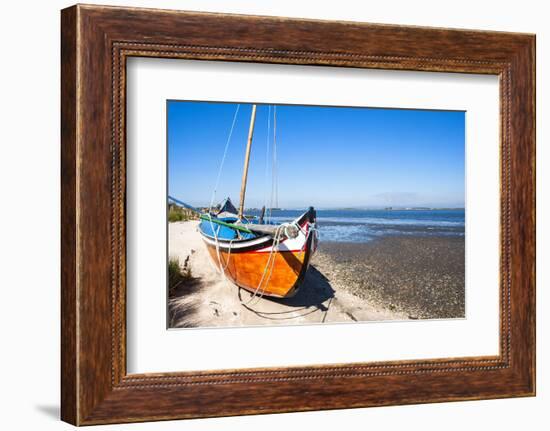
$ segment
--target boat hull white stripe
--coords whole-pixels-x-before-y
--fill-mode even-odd
[[[232,250],[236,250],[240,249],[247,248],[265,243],[271,240],[271,236],[262,237],[245,241],[236,241],[232,242],[225,240],[218,240],[219,246],[223,248],[231,247]],[[216,243],[215,239],[202,235],[203,240],[208,244],[216,247]]]

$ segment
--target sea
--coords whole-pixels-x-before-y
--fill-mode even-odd
[[[465,209],[439,209],[383,210],[339,209],[319,209],[317,213],[317,221],[320,237],[323,242],[368,242],[386,236],[400,236],[404,235],[419,236],[465,236]],[[304,210],[290,210],[283,209],[272,211],[271,220],[275,222],[283,222],[290,221],[302,214]],[[256,210],[250,213],[255,214]]]

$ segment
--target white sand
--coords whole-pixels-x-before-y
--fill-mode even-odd
[[[378,308],[364,300],[344,291],[333,282],[329,284],[325,277],[312,264],[296,297],[283,300],[274,300],[266,298],[251,298],[250,294],[242,289],[242,301],[249,304],[244,307],[238,297],[239,289],[216,271],[197,229],[198,221],[169,223],[169,256],[178,258],[182,264],[189,255],[189,263],[194,279],[192,286],[179,286],[169,303],[172,327],[252,326],[282,324],[287,325],[317,323],[408,319],[405,315]]]

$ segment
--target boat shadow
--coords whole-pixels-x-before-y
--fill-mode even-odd
[[[295,296],[288,298],[283,298],[263,297],[261,301],[267,301],[279,304],[285,307],[284,311],[260,311],[261,306],[257,308],[255,306],[251,307],[243,304],[247,309],[262,318],[269,320],[278,320],[291,321],[294,319],[300,319],[310,314],[320,312],[327,313],[335,295],[335,291],[326,277],[312,265],[310,265],[300,286]]]
[[[335,292],[327,278],[318,270],[312,265],[310,265],[300,286],[297,292],[293,297],[287,298],[275,298],[273,300],[282,304],[293,307],[316,307],[323,309],[325,302],[334,297]]]

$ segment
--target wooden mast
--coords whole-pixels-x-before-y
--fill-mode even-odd
[[[250,155],[254,129],[256,113],[256,106],[255,104],[252,106],[252,110],[250,124],[248,137],[245,157],[243,173],[242,180],[240,196],[240,201],[238,214],[238,218],[242,219],[244,211],[244,205],[246,189],[248,172]]]

